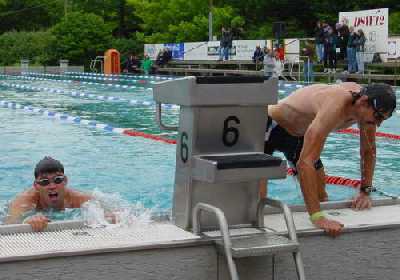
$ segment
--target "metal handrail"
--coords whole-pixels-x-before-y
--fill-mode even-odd
[[[227,259],[229,271],[231,276],[231,280],[239,280],[237,269],[235,264],[233,260],[231,249],[232,249],[232,245],[229,234],[229,230],[227,222],[224,214],[221,209],[205,203],[199,203],[194,207],[192,216],[193,222],[193,233],[198,235],[201,231],[200,220],[200,216],[202,211],[210,212],[215,214],[218,221],[220,231],[222,235],[224,246],[225,254]]]
[[[278,200],[267,198],[262,198],[258,204],[257,211],[257,227],[264,227],[264,216],[263,211],[266,205],[277,208],[282,209],[288,232],[289,239],[294,242],[298,243],[295,226],[292,214],[290,208],[284,203]],[[304,267],[300,251],[292,253],[295,259],[297,276],[299,280],[305,280],[305,274]]]
[[[297,242],[297,238],[295,226],[292,214],[290,208],[284,203],[278,200],[273,199],[269,198],[264,198],[259,201],[257,209],[257,226],[261,228],[265,227],[264,226],[264,211],[263,211],[266,205],[268,205],[272,207],[281,209],[283,211],[285,222],[288,230],[288,234],[291,241]]]
[[[178,131],[178,127],[176,126],[167,126],[162,123],[162,113],[161,115],[162,108],[161,103],[156,102],[156,121],[160,128],[164,130],[174,131]]]

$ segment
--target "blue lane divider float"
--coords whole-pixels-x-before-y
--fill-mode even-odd
[[[106,80],[117,81],[136,82],[141,81],[142,83],[144,78],[146,81],[151,82],[163,80],[173,80],[173,77],[154,76],[144,75],[110,75],[93,73],[81,72],[66,72],[63,74],[51,74],[47,73],[29,72],[22,72],[23,75],[37,76],[41,76],[55,78],[78,78],[83,79]]]
[[[90,120],[84,119],[78,116],[72,116],[65,113],[54,112],[44,108],[39,108],[31,106],[28,106],[4,100],[0,100],[0,107],[7,108],[15,110],[20,109],[29,112],[40,114],[47,117],[64,121],[77,124],[81,124],[98,129],[119,134],[123,134],[130,129],[122,128],[116,128],[110,125],[98,122],[94,120]]]
[[[136,84],[142,84],[140,85],[149,84],[154,84],[157,82],[152,80],[134,79],[117,78],[109,77],[103,77],[84,75],[72,75],[50,74],[43,73],[29,72],[23,72],[20,74],[24,76],[35,77],[43,77],[55,79],[63,79],[67,78],[68,80],[75,79],[91,80],[106,81],[128,82]]]
[[[155,101],[144,101],[140,100],[128,99],[123,98],[114,96],[105,96],[89,93],[81,93],[74,91],[69,91],[61,89],[42,87],[36,87],[27,85],[13,84],[5,83],[0,81],[0,85],[3,86],[18,89],[28,90],[35,91],[42,91],[52,93],[65,95],[69,95],[73,97],[81,98],[85,98],[103,101],[108,102],[113,102],[117,101],[122,102],[126,102],[131,105],[142,106],[147,106],[149,107],[155,105]],[[170,109],[179,109],[180,107],[179,105],[171,104],[162,104],[163,108]]]
[[[136,90],[144,89],[145,91],[152,92],[152,88],[147,88],[141,85],[133,86],[116,84],[112,83],[102,83],[94,82],[78,81],[80,84],[95,85],[99,85],[105,87],[114,87],[120,89],[138,89]],[[46,78],[32,77],[28,76],[16,75],[11,76],[7,75],[0,75],[7,78],[12,78],[20,80],[39,81],[53,81],[64,83],[72,83],[77,81],[70,80],[57,80]]]
[[[149,79],[164,80],[171,80],[175,78],[162,76],[152,75],[139,75],[115,74],[92,73],[90,72],[65,72],[66,75],[83,75],[87,76],[104,77],[114,77],[119,78],[123,77],[124,79],[139,78]]]

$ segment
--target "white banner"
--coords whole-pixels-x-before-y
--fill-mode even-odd
[[[400,37],[390,37],[388,40],[388,58],[391,59],[400,59]]]
[[[382,9],[366,10],[362,11],[346,12],[339,12],[339,23],[346,23],[350,27],[354,27],[355,31],[362,29],[366,37],[365,52],[364,56],[367,63],[371,61],[374,53],[380,53],[382,60],[386,62],[388,47],[388,20],[389,22],[388,9],[383,7]]]
[[[294,63],[299,62],[300,58],[300,43],[299,39],[284,39],[285,59],[287,61],[291,63]]]

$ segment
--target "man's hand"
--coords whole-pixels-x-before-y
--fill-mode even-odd
[[[39,214],[28,218],[28,219],[23,222],[32,226],[32,230],[36,232],[38,232],[44,230],[47,226],[50,221],[48,218],[40,214]]]
[[[363,192],[360,192],[357,196],[353,198],[352,203],[352,208],[356,210],[359,210],[368,209],[372,207],[372,203],[371,199],[369,195]]]
[[[321,218],[314,222],[314,225],[318,227],[319,228],[323,229],[326,233],[332,237],[336,237],[340,235],[344,225],[336,221],[327,219],[325,218]]]

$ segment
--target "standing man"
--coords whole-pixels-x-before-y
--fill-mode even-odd
[[[376,158],[376,149],[375,136],[376,128],[385,120],[390,118],[396,106],[396,96],[391,86],[384,84],[373,84],[363,87],[355,83],[351,82],[331,85],[316,84],[298,90],[282,100],[277,104],[268,106],[268,120],[265,147],[265,153],[271,154],[276,150],[283,152],[286,158],[296,169],[306,207],[312,223],[332,236],[337,236],[341,233],[343,225],[337,221],[326,218],[320,208],[320,202],[328,200],[328,196],[325,190],[325,175],[320,156],[327,138],[330,132],[346,128],[357,123],[360,130],[360,148],[361,186],[359,194],[353,199],[352,207],[359,210],[371,207],[370,193],[373,189],[372,184]],[[260,189],[261,196],[266,194],[266,189]]]

